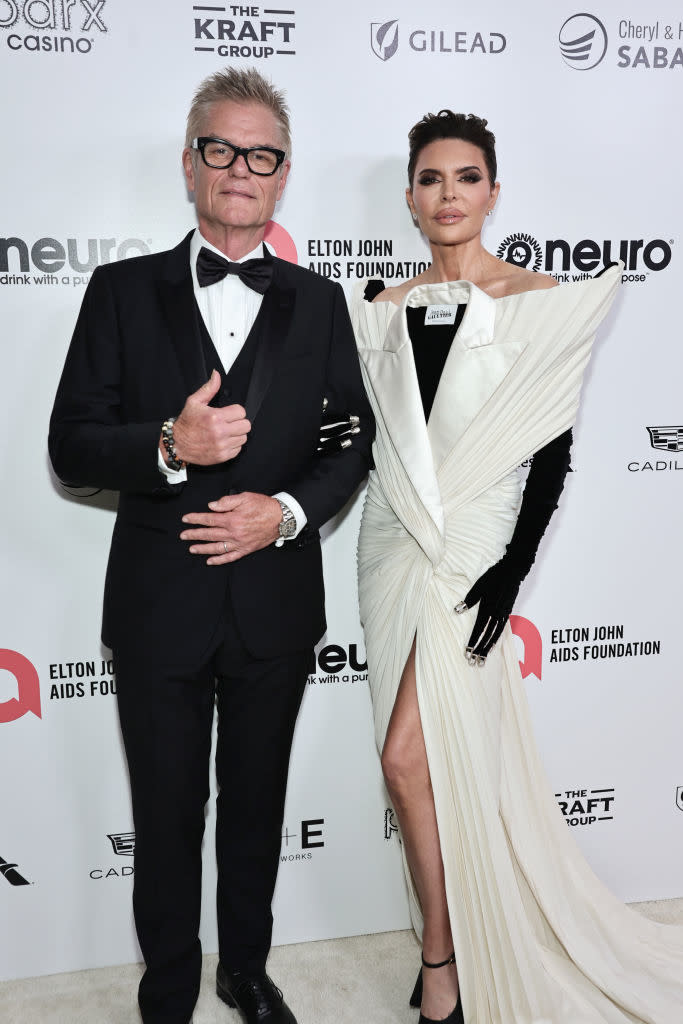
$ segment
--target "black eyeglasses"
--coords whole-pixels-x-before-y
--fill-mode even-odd
[[[220,169],[226,169],[233,165],[238,157],[242,156],[251,172],[258,175],[267,176],[274,174],[285,158],[285,151],[268,146],[238,147],[222,139],[214,137],[198,137],[193,140],[191,147],[199,151],[205,164],[211,168]]]

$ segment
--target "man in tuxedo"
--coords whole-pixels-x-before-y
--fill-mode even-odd
[[[105,583],[103,641],[114,650],[121,726],[129,768],[136,835],[134,913],[146,968],[138,994],[144,1024],[188,1024],[198,995],[202,960],[199,940],[201,857],[214,702],[218,707],[216,849],[218,870],[219,996],[249,1024],[295,1024],[294,1016],[264,970],[272,932],[271,902],[277,871],[292,734],[316,643],[326,628],[319,528],[347,502],[368,471],[374,422],[363,389],[345,301],[340,286],[272,256],[263,243],[265,229],[284,190],[290,166],[289,120],[283,96],[254,70],[228,69],[202,82],[190,109],[183,163],[188,189],[194,193],[198,225],[174,250],[96,268],[86,292],[51,415],[49,448],[55,471],[62,480],[121,491]],[[324,400],[331,409],[357,414],[359,423],[335,451],[319,441]]]

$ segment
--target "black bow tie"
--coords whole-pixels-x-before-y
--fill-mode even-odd
[[[197,277],[200,288],[206,287],[222,280],[229,274],[237,275],[243,283],[255,291],[261,294],[265,293],[272,279],[273,267],[272,258],[259,258],[251,259],[241,263],[229,261],[211,250],[202,247],[199,252],[197,260]]]

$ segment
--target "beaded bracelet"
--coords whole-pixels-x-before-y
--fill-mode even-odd
[[[185,463],[178,458],[175,446],[173,432],[173,426],[175,422],[175,416],[164,421],[162,428],[162,442],[167,454],[167,464],[171,470],[177,471],[184,468]]]

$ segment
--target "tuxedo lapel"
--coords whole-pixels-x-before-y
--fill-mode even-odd
[[[159,293],[169,338],[187,387],[187,393],[191,394],[207,381],[208,373],[203,355],[198,319],[199,315],[195,298],[189,260],[191,231],[178,246],[169,252],[166,273],[159,282]]]
[[[282,286],[278,269],[278,261],[274,260],[273,280],[264,296],[259,313],[249,335],[250,340],[254,331],[258,334],[255,360],[245,402],[246,415],[252,424],[255,419],[274,376],[275,371],[285,349],[292,322],[295,304],[295,290]]]

